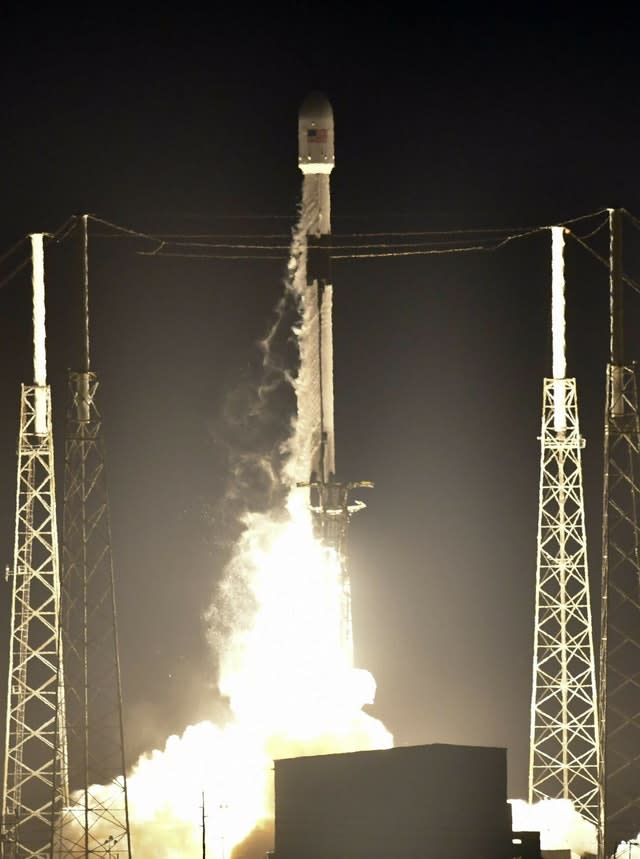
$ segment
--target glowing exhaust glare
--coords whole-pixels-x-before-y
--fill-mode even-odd
[[[566,374],[565,330],[565,289],[564,266],[564,227],[551,227],[552,243],[552,374],[555,381],[554,388],[554,428],[557,432],[566,430],[566,388],[564,381]]]
[[[339,558],[315,539],[307,493],[297,490],[292,480],[286,510],[268,514],[249,514],[244,518],[245,527],[221,583],[219,599],[232,611],[231,629],[213,642],[219,661],[219,692],[228,698],[233,721],[221,727],[205,721],[168,740],[164,748],[141,757],[128,777],[129,818],[135,859],[198,859],[202,852],[201,812],[203,792],[205,797],[207,854],[212,859],[232,859],[232,850],[258,828],[273,821],[273,758],[387,748],[393,746],[393,737],[382,723],[361,710],[375,698],[375,681],[369,672],[353,667],[341,641],[342,595]],[[299,425],[290,440],[291,452],[309,450]],[[108,793],[109,787],[96,787],[91,789]],[[291,473],[296,474],[296,462],[291,462]],[[299,337],[305,336],[304,321]]]
[[[256,827],[273,818],[273,758],[392,747],[394,740],[383,724],[361,710],[375,698],[375,681],[369,672],[352,668],[340,644],[340,610],[339,565],[336,558],[314,539],[310,513],[296,491],[290,496],[287,518],[258,513],[247,517],[245,531],[238,544],[223,584],[231,593],[248,593],[255,607],[252,614],[236,617],[233,631],[221,645],[219,690],[228,698],[234,721],[222,727],[203,721],[168,739],[164,749],[142,756],[127,779],[133,849],[137,859],[169,859],[175,849],[182,859],[201,857],[201,805],[204,792],[207,818],[207,853],[214,859],[230,859],[233,847],[246,839]],[[103,786],[91,790],[109,791]]]

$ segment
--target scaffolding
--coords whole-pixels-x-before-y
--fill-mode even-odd
[[[33,266],[34,384],[21,387],[14,551],[13,567],[9,572],[12,584],[9,660],[0,831],[0,855],[5,859],[45,859],[51,856],[54,819],[67,803],[66,745],[62,727],[64,721],[63,668],[60,641],[60,585],[51,400],[50,388],[46,383],[44,269],[43,234],[34,234],[31,238]]]
[[[600,825],[602,847],[601,858],[611,855],[619,842],[636,837],[640,824],[640,685],[640,529],[638,523],[640,496],[640,435],[635,368],[609,365],[607,376],[607,412],[605,424],[605,456],[600,668],[600,687],[601,737],[603,756],[601,775],[602,805]]]
[[[562,229],[553,227],[552,232],[552,300],[553,378],[544,379],[540,443],[541,447],[533,669],[530,733],[529,802],[546,799],[568,799],[586,820],[597,825],[599,796],[599,753],[594,655],[583,494],[581,452],[584,444],[579,427],[576,379],[566,378],[563,235]]]
[[[68,772],[72,798],[56,829],[56,850],[65,857],[82,857],[111,854],[116,847],[119,856],[129,857],[131,853],[124,751],[122,701],[108,499],[105,481],[105,459],[101,428],[102,421],[95,402],[98,381],[94,372],[70,372],[69,377],[70,402],[65,435],[65,480],[63,522],[62,585],[62,635],[65,664],[66,719],[65,732],[68,749]]]
[[[576,379],[563,379],[561,388],[566,413],[566,428],[559,432],[554,429],[554,398],[558,390],[557,379],[545,379],[543,397],[534,646],[534,660],[529,777],[529,802],[551,798],[572,800],[577,811],[595,825],[598,818],[598,756],[595,675],[582,485],[581,450],[584,444],[579,432]]]
[[[96,401],[98,378],[89,368],[88,240],[87,219],[84,215],[83,316],[83,346],[80,372],[70,371],[68,379],[68,407],[66,420],[61,594],[62,612],[61,629],[65,666],[65,735],[68,752],[68,779],[71,792],[70,802],[57,822],[55,836],[56,853],[65,857],[110,856],[114,850],[125,859],[131,855],[116,606],[102,420]]]

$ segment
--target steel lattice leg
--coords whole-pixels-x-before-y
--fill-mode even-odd
[[[60,855],[69,857],[108,856],[115,850],[121,858],[131,856],[130,842],[119,663],[108,500],[105,479],[105,464],[100,415],[94,402],[98,383],[95,373],[71,373],[69,380],[70,405],[65,438],[65,473],[62,590],[62,630],[65,654],[66,732],[69,749],[69,782],[72,793],[70,806],[57,829],[56,848]]]
[[[534,650],[529,779],[529,802],[549,798],[572,800],[577,811],[594,824],[598,821],[598,765],[599,759],[592,622],[590,603],[583,501],[581,451],[584,443],[579,432],[576,385],[574,379],[545,379],[543,397]],[[554,390],[557,395],[559,384],[563,388],[566,429],[554,430]]]
[[[611,855],[618,842],[636,837],[640,827],[640,532],[638,517],[640,494],[640,438],[635,367],[609,365],[607,376],[604,465],[602,594],[599,697],[600,701],[602,758],[600,776],[601,792],[600,837],[600,858]]]
[[[47,859],[51,854],[54,819],[66,802],[66,751],[64,735],[64,700],[60,692],[62,681],[62,658],[59,626],[60,590],[50,389],[45,386],[23,386],[21,396],[14,560],[12,579],[11,627],[0,843],[4,859]]]

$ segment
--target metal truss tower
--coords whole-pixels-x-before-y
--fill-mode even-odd
[[[535,621],[529,776],[529,802],[544,799],[570,799],[580,815],[597,825],[599,795],[598,774],[599,756],[593,639],[587,560],[582,479],[581,452],[584,442],[580,435],[576,384],[575,379],[565,378],[562,232],[553,228],[553,277],[554,378],[544,380],[543,391]]]
[[[32,235],[34,310],[34,386],[22,385],[18,455],[18,470],[13,568],[10,572],[12,583],[11,624],[0,838],[0,855],[5,859],[45,859],[51,856],[54,820],[67,802],[66,777],[66,750],[62,728],[64,719],[63,672],[59,625],[60,588],[50,388],[46,383],[44,276],[43,235]]]
[[[635,365],[625,364],[623,350],[623,288],[621,214],[619,210],[610,210],[610,361],[607,370],[604,449],[603,516],[603,544],[599,697],[602,757],[600,776],[601,794],[599,830],[599,859],[611,855],[620,841],[636,838],[640,825],[640,527],[638,519],[640,511],[640,428]]]
[[[122,701],[108,497],[105,479],[105,461],[101,416],[96,405],[97,377],[89,368],[88,243],[87,219],[84,215],[84,333],[82,371],[69,373],[69,404],[66,423],[62,563],[62,615],[61,626],[65,666],[66,717],[65,732],[68,749],[68,775],[71,799],[56,828],[56,850],[65,857],[111,856],[114,852],[123,859],[131,855],[125,763]]]
[[[576,383],[574,379],[545,379],[543,397],[534,650],[534,659],[529,778],[529,801],[553,798],[570,799],[585,818],[596,825],[598,815],[598,757],[595,674],[585,532],[581,464],[581,450],[584,443],[579,432]],[[566,428],[560,432],[554,429],[554,397],[559,388],[564,399],[566,411]]]

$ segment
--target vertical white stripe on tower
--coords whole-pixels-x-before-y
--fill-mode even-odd
[[[552,373],[554,381],[554,431],[562,431],[566,429],[566,386],[565,313],[564,241],[564,227],[551,227],[552,245]]]
[[[38,435],[45,435],[47,431],[47,414],[46,399],[44,390],[38,390],[46,388],[46,345],[44,264],[43,233],[31,234],[32,262],[33,312],[33,345],[34,383],[36,387],[35,408],[35,430]]]

